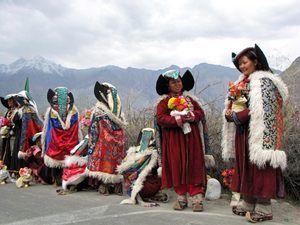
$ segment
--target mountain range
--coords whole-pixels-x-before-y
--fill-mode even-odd
[[[94,85],[96,81],[102,82],[108,82],[114,85],[117,89],[122,101],[123,109],[141,109],[151,107],[159,97],[155,90],[156,81],[159,75],[166,71],[173,69],[179,69],[182,76],[186,70],[190,70],[194,76],[195,80],[195,87],[190,91],[205,103],[213,100],[217,98],[219,101],[215,100],[215,106],[222,108],[229,81],[235,81],[240,74],[238,70],[234,68],[227,67],[205,63],[201,63],[191,68],[187,67],[181,68],[175,65],[163,69],[155,70],[141,69],[129,67],[125,69],[115,66],[110,65],[96,68],[80,69],[76,69],[68,68],[50,61],[40,56],[36,56],[30,60],[22,58],[8,65],[0,64],[0,96],[5,96],[11,93],[17,93],[24,89],[26,78],[29,77],[29,83],[30,93],[37,104],[40,112],[44,112],[49,105],[47,101],[47,92],[49,88],[53,89],[62,86],[67,87],[69,91],[73,93],[75,100],[75,105],[81,110],[87,109],[91,107],[95,104],[96,100],[94,96]],[[2,104],[0,109],[3,112]]]

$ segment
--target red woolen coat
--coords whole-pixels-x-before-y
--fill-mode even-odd
[[[203,111],[199,104],[191,99],[194,108],[193,112],[195,116],[194,121],[190,123],[191,128],[191,132],[185,135],[184,134],[181,127],[179,127],[174,117],[170,116],[171,109],[168,109],[167,104],[169,100],[169,96],[158,103],[157,112],[157,123],[163,127],[162,150],[162,187],[167,188],[173,186],[178,186],[184,184],[199,184],[203,187],[206,186],[206,172],[204,156],[198,125],[197,123],[201,120],[204,115]]]

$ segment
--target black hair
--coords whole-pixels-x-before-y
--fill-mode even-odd
[[[257,60],[257,63],[255,67],[256,70],[261,70],[261,65],[258,60],[257,57],[257,56],[254,51],[250,50],[246,51],[242,56],[245,56],[255,64],[255,60]]]

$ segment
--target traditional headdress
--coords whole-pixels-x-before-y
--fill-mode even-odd
[[[28,91],[24,90],[25,91],[22,91],[17,94],[13,97],[15,101],[22,105],[29,106],[33,107],[34,108],[36,112],[38,112],[36,103],[35,102]]]
[[[0,97],[1,98],[1,102],[4,107],[9,108],[10,108],[8,105],[8,99],[12,98],[17,94],[8,94],[7,96],[3,98],[4,97]]]
[[[61,118],[64,122],[68,113],[73,107],[74,102],[74,98],[71,92],[68,92],[68,89],[65,87],[56,87],[54,91],[51,89],[48,90],[47,97],[48,101],[53,109],[59,113],[60,118]]]
[[[40,133],[37,133],[33,136],[32,141],[36,141],[38,138],[39,137],[42,135],[42,132],[38,132]]]
[[[98,82],[95,83],[94,92],[95,96],[98,100],[99,102],[106,103],[108,106],[110,110],[115,116],[119,117],[121,113],[121,101],[118,94],[117,90],[112,84],[108,83],[105,82],[101,84]]]
[[[180,77],[183,85],[183,89],[189,91],[194,87],[194,80],[193,76],[189,70],[187,70],[184,74],[182,78],[180,75],[180,72],[177,70],[170,70],[160,75],[156,83],[156,90],[159,95],[168,94],[169,92],[167,84],[168,84],[170,79],[177,79]]]
[[[239,53],[238,54],[232,53],[232,61],[237,69],[241,72],[242,72],[239,68],[239,59],[244,55],[252,56],[257,59],[258,63],[258,66],[259,70],[268,71],[270,70],[267,60],[264,54],[257,44],[255,44],[255,48],[251,47],[246,48]]]

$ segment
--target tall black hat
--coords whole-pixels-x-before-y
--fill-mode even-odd
[[[13,98],[15,101],[14,96],[17,94],[9,94],[5,97],[0,97],[2,105],[7,108],[10,108],[8,104],[8,99]]]
[[[170,92],[167,85],[168,85],[170,79],[177,79],[179,76],[181,79],[184,90],[190,91],[194,86],[194,80],[193,76],[189,70],[188,70],[184,73],[183,77],[180,77],[180,76],[180,72],[177,70],[171,70],[173,71],[168,71],[163,74],[160,75],[156,83],[156,90],[159,95],[168,94]],[[171,77],[170,75],[171,73]]]
[[[254,47],[255,48],[251,47],[246,48],[239,53],[238,54],[232,53],[232,61],[237,69],[241,72],[242,72],[239,68],[239,58],[245,54],[246,52],[250,51],[250,54],[254,54],[258,62],[258,68],[259,70],[268,71],[270,70],[267,60],[263,52],[256,43]]]

